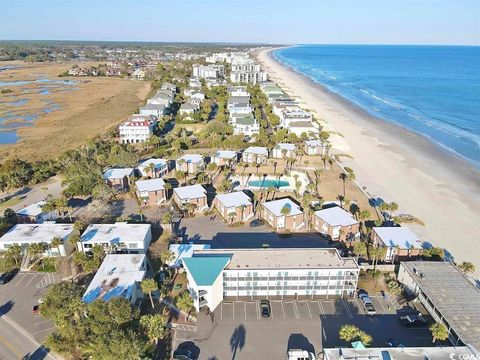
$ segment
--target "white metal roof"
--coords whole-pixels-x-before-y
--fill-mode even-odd
[[[151,164],[154,164],[155,168],[166,166],[167,162],[165,159],[155,158],[151,158],[146,160],[145,160],[140,163],[139,162],[139,167],[147,167]]]
[[[27,206],[16,212],[17,215],[24,216],[31,216],[35,217],[43,213],[42,206],[47,202],[43,201],[39,201],[41,202],[34,203]]]
[[[187,199],[195,199],[200,198],[206,196],[207,191],[201,185],[197,184],[195,185],[187,186],[175,188],[173,190],[178,196],[179,198],[184,200]]]
[[[133,168],[111,168],[113,169],[109,169],[104,172],[103,177],[105,179],[121,179],[125,177],[126,176],[128,177],[132,175],[134,170]]]
[[[268,156],[268,149],[265,147],[261,147],[251,146],[253,147],[249,147],[243,151],[245,152],[243,153],[249,153],[261,155]]]
[[[159,178],[154,178],[156,179],[140,180],[136,181],[135,184],[139,192],[148,192],[152,191],[163,190],[165,184],[164,180]]]
[[[186,164],[187,163],[197,163],[201,161],[203,161],[203,156],[198,154],[186,154],[176,160],[177,164],[179,160],[184,160]]]
[[[299,205],[295,204],[291,199],[285,198],[286,199],[282,199],[266,202],[262,204],[266,208],[276,216],[283,216],[281,212],[281,209],[285,206],[290,207],[290,211],[289,216],[298,215],[303,213]]]
[[[251,198],[242,191],[237,191],[239,192],[236,192],[221,194],[216,195],[216,197],[224,206],[228,208],[233,207],[238,207],[243,205],[246,206],[251,205]]]
[[[277,143],[275,147],[275,148],[280,150],[295,151],[296,147],[294,144],[286,143]]]
[[[332,226],[348,226],[353,225],[359,223],[354,218],[351,213],[350,213],[338,206],[320,210],[314,212],[315,216],[316,216],[323,220],[327,223]]]
[[[210,249],[211,246],[208,244],[196,244],[190,243],[186,244],[169,244],[169,250],[173,252],[175,256],[174,260],[167,264],[172,267],[180,267],[182,264],[182,259],[186,257],[192,257],[193,252],[196,250],[203,250]]]
[[[143,247],[144,240],[151,227],[151,224],[132,224],[120,222],[113,224],[93,224],[89,225],[82,235],[80,240],[83,242],[102,243],[117,244],[121,242],[134,242],[138,243],[141,242]]]
[[[323,146],[323,144],[321,140],[306,140],[305,143],[307,146],[312,147],[319,147]]]
[[[54,237],[65,239],[73,232],[73,224],[43,223],[41,224],[18,224],[13,227],[0,238],[0,242],[7,243],[16,243],[20,244],[25,243],[50,243]]]
[[[222,158],[231,159],[236,157],[237,156],[237,152],[236,151],[228,150],[219,150],[215,153],[215,157]]]
[[[407,249],[414,248],[418,249],[422,248],[422,243],[418,238],[409,228],[405,227],[373,227],[372,229],[378,236],[384,244],[388,247],[395,247],[397,246],[401,249]]]
[[[134,289],[135,283],[143,280],[145,276],[145,270],[142,270],[142,266],[145,261],[146,254],[107,254],[83,296],[83,301],[88,303],[97,299],[101,299],[107,301],[114,297],[123,297],[128,299]]]

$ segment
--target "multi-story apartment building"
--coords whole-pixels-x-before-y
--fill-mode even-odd
[[[260,217],[266,221],[274,230],[283,232],[286,231],[292,232],[304,230],[305,226],[303,212],[299,205],[298,205],[288,198],[280,199],[263,203],[260,209]]]
[[[183,259],[183,265],[186,271],[188,283],[188,288],[194,300],[194,306],[198,310],[206,305],[212,311],[225,299],[254,299],[258,298],[279,299],[289,298],[294,299],[307,299],[321,297],[335,297],[354,296],[358,282],[359,266],[353,258],[342,258],[336,249],[330,248],[290,249],[272,249],[230,249],[202,250],[194,251],[192,257]]]
[[[202,78],[214,78],[223,77],[224,75],[224,65],[216,65],[212,64],[210,65],[206,65],[194,64],[193,67],[193,77]]]
[[[152,239],[151,228],[150,224],[132,224],[124,222],[118,222],[114,224],[90,224],[81,236],[81,240],[77,244],[78,251],[90,252],[94,245],[98,245],[105,249],[105,253],[117,253],[144,254],[146,253]]]
[[[219,150],[215,152],[215,153],[211,158],[211,162],[215,163],[218,166],[231,166],[237,163],[238,158],[238,154],[236,151],[230,150]]]
[[[244,150],[242,154],[242,161],[246,163],[252,163],[259,164],[266,163],[268,159],[269,153],[268,148],[264,147],[251,146]]]
[[[407,227],[373,227],[372,229],[371,236],[373,243],[381,247],[385,247],[387,249],[385,258],[379,260],[390,261],[401,260],[420,256],[423,252],[423,248],[422,243],[416,235]]]
[[[314,213],[312,217],[312,227],[321,234],[328,237],[332,240],[339,241],[352,241],[356,239],[360,236],[359,227],[359,223],[353,216],[353,215],[340,207],[335,206],[330,208],[319,210]]]
[[[325,151],[326,146],[325,145],[321,140],[307,140],[306,142],[305,140],[305,145],[304,149],[306,154],[309,155],[323,155]]]
[[[138,166],[138,169],[142,176],[143,177],[148,177],[155,178],[162,177],[167,174],[168,170],[168,161],[164,159],[156,158],[151,158],[141,162]]]
[[[256,84],[267,80],[268,76],[266,72],[261,69],[261,65],[257,63],[251,59],[246,59],[242,58],[240,59],[236,59],[232,61],[232,70],[230,76],[230,80],[234,83],[247,83]]]
[[[214,198],[213,205],[218,211],[223,218],[227,221],[233,223],[243,222],[248,220],[253,217],[253,205],[251,200],[249,196],[242,191],[227,193],[223,194],[219,194]]]
[[[198,172],[203,170],[205,166],[205,162],[203,156],[198,154],[186,154],[176,160],[176,170],[182,171],[191,174]]]
[[[142,205],[147,206],[151,206],[160,204],[168,199],[167,198],[164,179],[156,178],[155,179],[139,180],[135,182],[136,193],[138,198]]]
[[[193,204],[195,212],[202,212],[208,208],[207,195],[207,191],[202,185],[196,184],[194,185],[186,186],[182,187],[174,188],[173,193],[173,201],[177,204],[180,209],[184,209],[187,204]]]
[[[272,152],[272,157],[275,158],[283,159],[288,158],[294,158],[295,156],[296,147],[294,144],[286,143],[277,143],[273,149]]]
[[[106,184],[113,188],[118,190],[123,191],[128,189],[130,185],[130,179],[134,174],[134,168],[112,168],[106,170],[103,174],[103,178]]]
[[[142,143],[147,141],[153,133],[155,128],[157,124],[157,117],[150,115],[141,115],[137,114],[129,117],[130,118],[119,126],[119,136],[121,144],[127,144]]]

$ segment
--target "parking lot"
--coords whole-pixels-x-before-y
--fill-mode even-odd
[[[44,319],[38,314],[33,314],[32,310],[34,305],[38,304],[38,300],[46,293],[49,286],[61,280],[56,273],[20,272],[8,283],[0,287],[0,300],[1,316],[5,316],[31,335],[34,339],[41,343],[53,329],[53,323],[49,320]]]
[[[262,318],[259,300],[235,300],[222,302],[212,314],[199,314],[196,332],[176,330],[173,347],[183,343],[193,342],[199,350],[199,359],[228,359],[235,355],[235,359],[262,359],[266,358],[279,359],[284,358],[288,349],[300,348],[317,353],[324,347],[348,346],[337,337],[340,326],[352,323],[373,336],[373,346],[384,346],[388,340],[393,339],[399,344],[410,346],[422,346],[431,345],[431,337],[427,328],[406,328],[399,323],[396,309],[379,294],[371,295],[377,314],[372,316],[366,315],[361,301],[355,298],[334,299],[276,300],[270,299],[271,314],[270,318]]]

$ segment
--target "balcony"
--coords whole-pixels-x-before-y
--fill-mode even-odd
[[[200,301],[199,302],[199,307],[207,306],[208,305],[208,301],[204,299]]]
[[[198,294],[199,296],[200,297],[201,297],[207,294],[207,290],[199,290]]]

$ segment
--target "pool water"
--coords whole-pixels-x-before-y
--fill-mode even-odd
[[[248,185],[254,187],[262,187],[266,188],[273,187],[278,188],[282,187],[286,187],[290,185],[288,181],[280,180],[265,179],[263,180],[253,180],[248,182]]]

